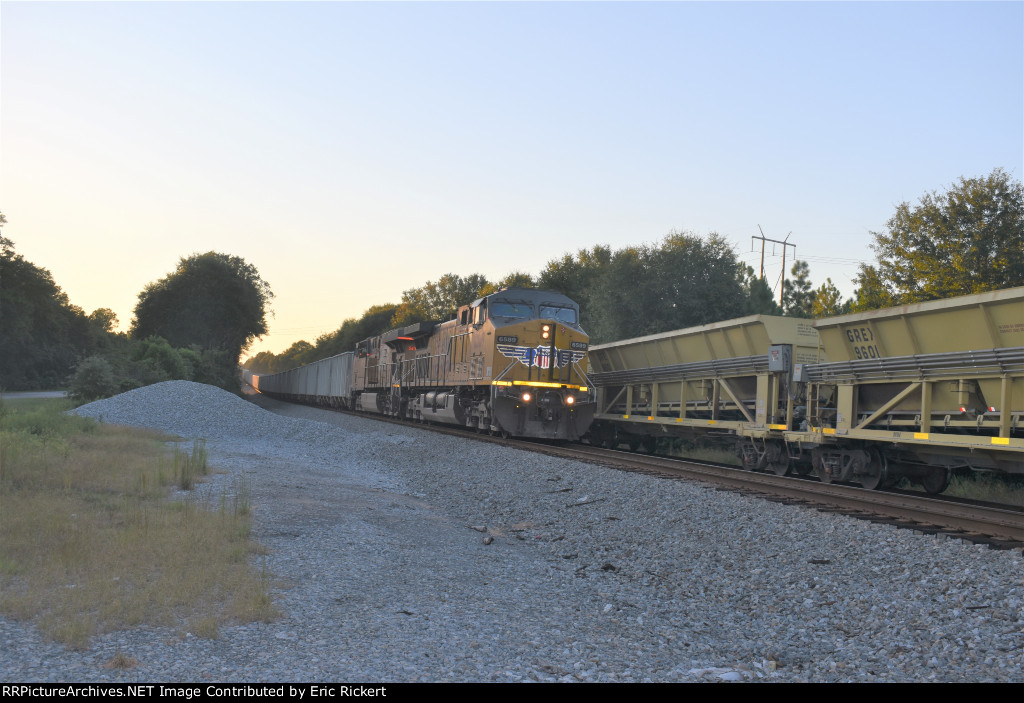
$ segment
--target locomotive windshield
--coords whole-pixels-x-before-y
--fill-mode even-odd
[[[541,305],[539,309],[540,313],[539,317],[542,319],[552,319],[556,321],[574,325],[577,323],[577,319],[576,310],[569,307]]]
[[[482,309],[487,318],[496,319],[499,325],[512,324],[525,320],[552,320],[560,324],[579,329],[579,316],[578,307],[572,300],[557,292],[522,288],[508,288],[474,302],[472,306]]]
[[[523,303],[497,302],[490,303],[490,315],[493,317],[498,317],[524,319],[530,319],[534,317],[533,306]]]

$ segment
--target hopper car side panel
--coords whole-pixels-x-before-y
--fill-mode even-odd
[[[745,467],[779,473],[816,471],[823,480],[855,481],[873,489],[906,477],[937,493],[944,489],[954,468],[1021,476],[1024,469],[1024,287],[813,321],[757,316],[592,347],[592,377],[597,387],[597,419],[591,431],[592,442],[614,446],[622,442],[653,449],[658,437],[684,436],[734,442]]]
[[[1024,475],[1024,433],[1024,287],[818,320],[814,323],[831,362],[809,368],[809,432],[789,435],[789,441],[811,449],[813,461],[827,480],[847,480],[856,472],[891,484],[900,474],[919,481],[929,490],[943,491],[954,468]]]

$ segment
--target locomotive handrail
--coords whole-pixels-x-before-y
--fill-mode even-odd
[[[506,367],[496,378],[492,379],[492,383],[495,381],[499,381],[519,362],[514,358]]]
[[[596,397],[596,390],[591,380],[582,368],[577,362],[571,362],[573,367],[574,367],[581,377],[586,383],[588,390],[588,397]],[[571,375],[570,380],[571,382]]]

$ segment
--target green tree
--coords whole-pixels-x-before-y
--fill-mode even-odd
[[[467,304],[479,297],[490,284],[482,274],[472,274],[464,278],[455,274],[448,273],[442,276],[437,282],[429,281],[422,287],[404,291],[401,302],[392,319],[392,325],[396,327],[427,320],[445,321],[454,317],[459,306]]]
[[[69,388],[70,395],[74,398],[87,402],[111,396],[119,391],[120,387],[110,364],[105,358],[98,356],[91,356],[82,361],[78,366],[72,378]]]
[[[651,334],[708,323],[745,314],[746,298],[738,273],[739,265],[731,246],[720,236],[713,233],[704,238],[692,233],[672,231],[659,245],[628,247],[614,252],[609,263],[598,266],[585,293],[585,303],[590,312],[587,330],[595,343]]]
[[[652,299],[655,295],[647,275],[650,255],[647,246],[625,248],[615,251],[608,263],[601,268],[600,275],[596,277],[586,295],[586,302],[589,313],[588,331],[591,343],[601,343],[648,334],[652,327],[651,320],[655,305]]]
[[[850,302],[843,303],[840,291],[828,277],[825,283],[820,286],[814,293],[811,309],[812,317],[817,318],[836,316],[850,311]]]
[[[595,245],[591,250],[581,249],[574,255],[566,253],[560,259],[550,260],[538,278],[537,287],[562,293],[580,305],[581,327],[592,334],[596,323],[600,316],[591,302],[591,295],[598,279],[611,263],[613,252],[608,245]]]
[[[897,305],[1024,285],[1024,186],[998,167],[988,176],[968,179],[963,177],[946,191],[927,193],[914,207],[905,201],[899,205],[884,232],[871,232],[874,240],[872,247],[878,259],[877,280],[890,291]],[[872,300],[874,292],[857,295],[858,304]],[[861,283],[874,284],[870,277]]]
[[[273,295],[269,286],[260,276],[256,268],[241,258],[211,251],[181,259],[175,271],[156,282],[150,284],[139,294],[130,335],[138,340],[154,335],[164,338],[173,347],[189,347],[194,345],[205,351],[221,352],[210,357],[210,362],[219,368],[221,373],[230,375],[242,352],[254,340],[267,332],[267,310]]]
[[[248,359],[244,365],[255,373],[264,374],[273,374],[315,361],[353,350],[358,341],[377,335],[393,327],[391,323],[398,308],[397,304],[373,305],[359,319],[351,318],[344,321],[337,331],[319,336],[314,346],[305,341],[298,342],[281,354],[263,351]]]
[[[651,251],[650,276],[651,298],[656,298],[657,305],[649,334],[683,328],[741,316],[745,311],[744,292],[736,275],[738,263],[731,245],[716,232],[703,237],[693,233],[673,231],[666,236],[659,246]]]
[[[299,340],[293,344],[280,355],[280,362],[284,364],[284,370],[305,365],[315,360],[315,346],[304,340]]]
[[[791,271],[792,279],[783,280],[783,306],[785,315],[795,317],[808,318],[812,317],[812,306],[814,298],[814,291],[809,275],[809,267],[806,261],[794,261]]]
[[[184,358],[179,350],[174,348],[163,338],[152,336],[142,340],[133,340],[130,349],[129,356],[132,361],[141,363],[148,373],[149,380],[144,385],[165,380],[191,380],[194,375],[193,365],[189,359]]]
[[[858,275],[853,278],[854,282],[857,286],[850,310],[852,312],[859,312],[890,307],[896,304],[894,293],[882,280],[876,267],[871,265],[861,264]]]
[[[118,321],[116,313],[111,308],[98,308],[88,315],[90,321],[99,329],[107,333],[114,334]]]
[[[481,294],[486,295],[505,288],[536,288],[536,282],[532,275],[519,271],[513,271],[495,283],[489,284],[480,290]]]
[[[774,315],[782,315],[782,310],[776,302],[772,291],[765,280],[755,275],[755,271],[750,265],[740,264],[738,268],[738,277],[745,294],[746,302],[744,308],[744,314],[749,315],[757,314]]]
[[[394,304],[373,305],[357,319],[351,318],[344,321],[338,330],[331,334],[323,335],[316,340],[316,359],[326,358],[342,353],[353,350],[358,342],[370,337],[378,335],[392,327],[391,322],[398,310],[399,306]]]
[[[0,386],[8,390],[26,390],[61,387],[66,383],[80,359],[94,352],[101,343],[104,333],[78,307],[71,304],[67,296],[55,282],[50,272],[28,261],[15,252],[14,242],[0,235]],[[0,212],[0,227],[7,222]]]

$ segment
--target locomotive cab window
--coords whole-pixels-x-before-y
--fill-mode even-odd
[[[485,298],[473,303],[471,316],[472,324],[477,325],[483,324],[487,317],[487,302]]]
[[[561,306],[541,305],[539,318],[544,319],[550,319],[571,325],[576,325],[577,321],[577,311],[573,308]]]
[[[517,319],[533,319],[535,314],[532,306],[524,303],[516,303],[500,301],[494,301],[491,305],[490,317],[495,317]]]

